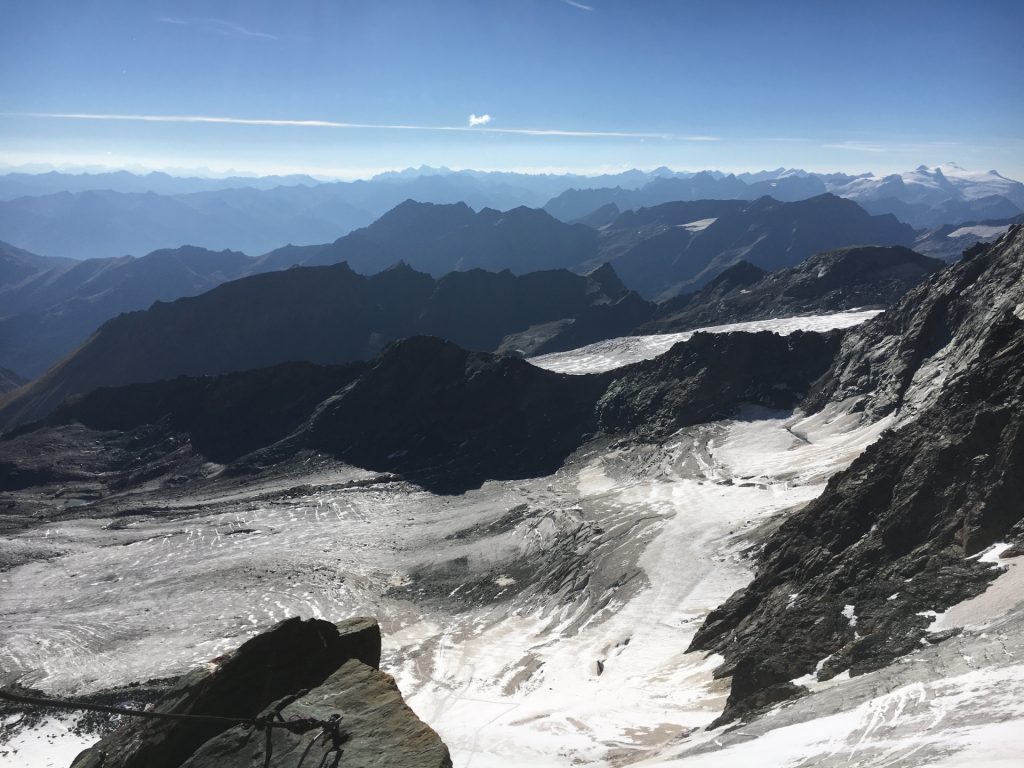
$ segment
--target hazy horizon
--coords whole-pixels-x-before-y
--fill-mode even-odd
[[[190,168],[147,168],[140,166],[124,166],[35,164],[11,165],[0,163],[0,174],[21,174],[38,175],[55,172],[68,175],[86,175],[125,172],[140,176],[156,173],[179,178],[200,178],[213,180],[229,178],[250,178],[254,180],[277,176],[308,176],[320,182],[370,180],[383,174],[420,172],[424,175],[443,173],[479,173],[595,177],[632,172],[651,173],[662,168],[674,173],[693,173],[706,172],[737,175],[767,173],[781,169],[816,174],[846,173],[852,176],[871,174],[880,177],[887,174],[875,171],[847,171],[840,169],[787,168],[783,166],[734,169],[712,168],[674,168],[664,165],[639,168],[632,166],[578,169],[566,168],[486,168],[435,166],[428,165],[363,169],[361,174],[331,176],[302,169],[284,170],[274,173],[263,173],[247,169],[228,168],[220,171],[206,167]],[[911,171],[918,167],[927,167],[931,170],[951,164],[973,173],[995,171],[1005,178],[1015,181],[1021,180],[997,169],[966,168],[953,160],[933,166],[918,165],[913,168],[906,168],[893,172],[897,174]]]

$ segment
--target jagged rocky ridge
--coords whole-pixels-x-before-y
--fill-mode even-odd
[[[813,254],[853,245],[911,245],[915,230],[890,216],[872,216],[852,201],[826,194],[797,202],[780,202],[768,196],[753,201],[709,200],[670,203],[623,213],[600,230],[600,259],[612,264],[625,283],[645,297],[662,300],[702,287],[727,268],[743,259],[769,272],[794,266]]]
[[[376,621],[359,617],[337,625],[321,620],[292,618],[249,640],[235,650],[181,677],[152,708],[158,712],[248,719],[277,710],[286,721],[307,718],[325,721],[338,716],[343,743],[339,754],[329,739],[317,739],[320,728],[302,734],[275,728],[268,761],[263,731],[243,726],[209,721],[131,720],[76,757],[71,768],[193,768],[268,765],[277,768],[294,768],[303,756],[315,765],[338,764],[357,766],[383,765],[412,768],[451,767],[451,761],[445,744],[405,704],[392,679],[380,671],[381,635]]]
[[[33,378],[87,340],[98,327],[120,313],[143,310],[156,303],[197,295],[231,280],[299,265],[330,265],[345,262],[358,273],[375,274],[400,261],[436,276],[482,268],[519,274],[562,267],[585,273],[612,259],[625,272],[627,285],[652,295],[669,295],[703,284],[741,257],[768,269],[791,266],[818,250],[860,243],[909,243],[916,233],[886,217],[870,217],[854,203],[829,196],[799,202],[712,200],[669,204],[618,215],[616,210],[606,211],[610,220],[597,231],[592,226],[565,224],[538,210],[521,207],[502,212],[488,208],[475,212],[465,204],[435,205],[406,201],[363,229],[322,245],[284,246],[255,259],[235,250],[217,252],[190,246],[155,251],[141,258],[122,256],[74,261],[41,257],[0,243],[0,364]],[[541,344],[548,353],[627,331],[651,317],[649,303],[635,296],[613,298],[613,306],[539,320],[545,327],[517,341],[512,348],[525,352]]]
[[[861,308],[888,306],[944,265],[941,261],[918,254],[902,246],[854,246],[812,255],[796,266],[770,273],[744,260],[724,270],[700,290],[677,296],[656,305],[631,292],[614,301],[589,307],[576,318],[547,323],[507,337],[498,348],[500,353],[534,356],[580,348],[601,340],[625,335],[670,333],[723,324],[802,315],[829,313]]]
[[[813,255],[794,267],[769,273],[744,260],[726,270],[698,292],[681,296],[659,305],[653,319],[639,329],[646,333],[668,333],[713,325],[768,318],[834,312],[858,308],[891,305],[912,288],[943,267],[943,263],[900,246],[855,246]]]
[[[927,643],[941,642],[948,635],[928,633],[929,615],[980,593],[1000,571],[977,557],[997,541],[1024,547],[1021,499],[1024,489],[1024,230],[1018,226],[993,245],[976,247],[963,261],[932,277],[885,314],[847,334],[835,363],[806,404],[816,410],[843,401],[873,418],[895,416],[899,421],[845,470],[831,479],[822,495],[784,522],[759,553],[756,578],[708,616],[690,649],[720,652],[726,659],[715,674],[732,678],[730,699],[719,723],[732,720],[804,690],[792,681],[810,673],[823,681],[847,669],[853,675],[881,667]]]
[[[473,270],[451,273],[438,280],[402,264],[367,278],[342,264],[329,267],[299,268],[255,276],[224,284],[202,295],[154,305],[147,311],[126,313],[106,323],[84,346],[48,371],[14,399],[0,404],[0,424],[8,427],[46,416],[63,398],[100,387],[152,381],[183,375],[217,374],[299,360],[328,364],[371,358],[391,341],[418,334],[439,335],[471,349],[490,351],[499,346],[505,336],[537,324],[581,315],[589,308],[617,302],[629,293],[610,268],[597,269],[587,277],[562,270],[517,275]]]
[[[230,472],[254,473],[310,452],[322,453],[366,469],[399,474],[437,492],[459,492],[488,480],[533,477],[552,472],[586,440],[598,434],[663,437],[684,425],[725,417],[746,403],[776,408],[793,407],[828,366],[840,334],[797,333],[784,337],[765,332],[757,334],[697,335],[660,357],[603,374],[579,376],[555,373],[516,358],[471,352],[435,337],[416,337],[394,343],[372,363],[329,368],[296,364],[217,377],[192,378],[98,390],[68,401],[43,422],[23,426],[0,443],[9,458],[0,465],[0,487],[14,489],[100,476],[107,485],[95,491],[100,497],[143,481],[177,482],[200,470],[207,459],[230,463]],[[68,433],[85,428],[106,449],[69,459],[68,446],[90,441],[88,436]]]

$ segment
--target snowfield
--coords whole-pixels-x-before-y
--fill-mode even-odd
[[[683,228],[691,232],[699,232],[704,230],[717,221],[717,217],[712,218],[707,218],[683,224],[675,225],[680,228]]]
[[[981,556],[1004,572],[985,593],[938,616],[941,627],[965,627],[960,635],[919,651],[884,670],[852,678],[846,673],[739,729],[704,730],[723,708],[729,683],[711,676],[719,658],[685,651],[706,614],[752,578],[750,553],[782,515],[818,496],[828,481],[893,424],[890,418],[870,423],[841,403],[812,416],[753,408],[729,420],[687,428],[661,445],[598,441],[585,445],[551,477],[490,483],[460,495],[444,496],[355,468],[293,469],[257,481],[216,480],[169,501],[164,508],[117,520],[83,518],[0,538],[0,548],[47,553],[45,558],[0,573],[0,677],[59,694],[82,694],[134,681],[179,675],[292,615],[340,620],[355,615],[377,615],[384,631],[384,670],[394,675],[410,706],[449,744],[456,768],[667,766],[1015,766],[1024,747],[1024,603],[1020,568],[997,547]],[[539,359],[542,366],[573,373],[604,370],[656,355],[689,334],[633,337]],[[65,763],[84,743],[60,721],[47,721],[45,728],[0,745],[0,768],[38,768]],[[718,327],[783,332],[854,325],[876,314],[864,311]]]
[[[394,675],[412,707],[442,735],[459,766],[563,766],[577,763],[603,766],[659,754],[669,746],[703,741],[704,728],[722,709],[728,685],[711,677],[717,659],[684,652],[704,615],[750,579],[750,564],[743,554],[772,518],[817,496],[830,474],[847,464],[888,425],[864,424],[838,410],[809,417],[757,410],[738,419],[687,429],[668,444],[614,449],[601,442],[586,446],[553,477],[489,484],[460,496],[440,497],[396,481],[332,491],[338,484],[370,475],[352,468],[295,482],[209,493],[161,516],[134,518],[124,525],[89,518],[17,535],[20,543],[64,553],[0,574],[0,669],[23,676],[23,682],[57,693],[82,693],[136,680],[181,674],[292,614],[339,620],[358,613],[380,616],[385,635],[385,668]],[[0,766],[25,766],[22,755],[0,757]]]
[[[717,333],[769,331],[782,335],[799,331],[824,331],[855,326],[879,314],[883,310],[861,309],[822,315],[791,317],[711,326],[678,333],[622,337],[602,341],[570,351],[554,353],[528,358],[529,362],[539,367],[561,373],[576,374],[600,373],[661,355],[677,343],[688,340],[695,333]]]

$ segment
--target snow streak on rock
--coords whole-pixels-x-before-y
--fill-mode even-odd
[[[881,310],[852,310],[825,315],[793,317],[754,321],[707,327],[679,333],[623,337],[606,340],[577,349],[530,358],[529,362],[539,367],[562,373],[575,374],[597,373],[610,370],[661,355],[677,343],[688,340],[694,333],[717,333],[769,331],[783,335],[798,331],[824,331],[855,326],[879,314]]]

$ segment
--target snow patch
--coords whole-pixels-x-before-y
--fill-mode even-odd
[[[717,220],[717,216],[716,218],[710,218],[699,220],[684,224],[676,225],[677,227],[686,229],[691,232],[698,232],[706,229]]]
[[[985,239],[994,238],[1002,235],[1009,229],[1010,225],[975,225],[973,226],[961,227],[948,234],[947,238],[953,239],[970,236]]]
[[[46,718],[39,726],[33,729],[19,732],[9,740],[0,744],[0,768],[67,768],[79,753],[96,742],[97,738],[78,734],[74,730],[78,719],[72,715]]]
[[[824,331],[855,326],[878,315],[882,310],[851,310],[831,314],[771,319],[705,327],[678,333],[622,337],[606,340],[572,350],[528,358],[528,362],[538,367],[561,373],[578,374],[600,373],[661,355],[677,343],[689,340],[696,332],[717,333],[770,331],[784,336],[797,331]]]

